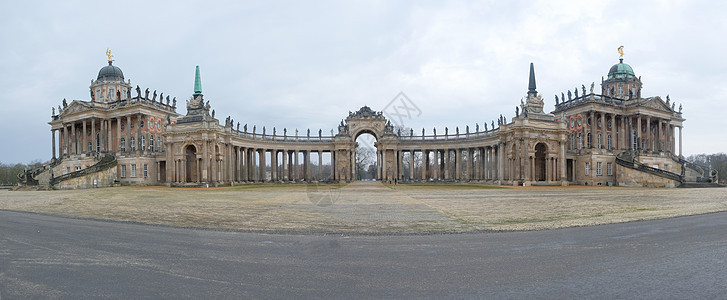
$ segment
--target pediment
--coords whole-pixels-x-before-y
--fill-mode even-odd
[[[662,111],[671,112],[671,109],[660,97],[656,96],[658,97],[653,97],[646,99],[647,100],[640,105],[643,107],[647,107]]]
[[[61,117],[78,113],[88,111],[89,109],[87,106],[77,101],[73,101],[67,108],[63,110],[60,114]]]

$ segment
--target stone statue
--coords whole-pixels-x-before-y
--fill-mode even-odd
[[[334,136],[334,131],[332,128],[330,131],[331,137]]]
[[[675,109],[675,103],[672,103],[671,108],[672,111],[676,110]]]
[[[572,94],[570,90],[568,90],[568,101],[571,101],[572,99]]]
[[[555,95],[555,104],[558,105],[559,103],[559,99],[557,95]]]
[[[119,90],[117,90],[117,100],[121,100],[121,91]]]
[[[585,96],[586,94],[586,89],[585,85],[582,84],[582,95]]]
[[[319,129],[318,134],[320,139],[322,136],[322,129]]]
[[[401,136],[401,130],[400,127],[397,131],[397,136]]]
[[[274,127],[273,130],[273,136],[276,136],[277,131],[276,133],[276,127]]]
[[[159,99],[159,103],[161,104],[164,98],[163,96],[163,92],[161,93],[160,94]]]
[[[156,89],[155,91],[154,89],[152,100],[150,101],[155,102],[157,95]]]
[[[149,88],[146,88],[145,91],[145,95],[144,99],[148,100],[149,98]]]
[[[212,110],[211,114],[212,118],[215,118],[215,110]]]
[[[265,135],[266,135],[266,127],[264,126],[262,130],[262,134]]]
[[[436,128],[437,127],[433,128],[433,134],[436,138]]]
[[[52,116],[55,116],[56,115],[55,110],[54,106],[53,108],[52,106]]]
[[[467,134],[471,133],[469,131],[469,125],[467,125],[466,128],[466,134]]]
[[[63,107],[64,109],[67,108],[68,104],[67,105],[67,100],[64,98],[62,101]]]
[[[284,137],[287,136],[287,128],[284,128]]]
[[[205,109],[208,111],[209,111],[211,107],[209,101],[207,101],[205,105]]]
[[[565,101],[565,95],[562,91],[561,95],[561,99],[564,103]]]
[[[139,86],[138,85],[136,86],[137,98],[140,98],[141,96],[141,91]]]
[[[683,112],[682,111],[682,104],[680,104],[679,109],[679,113]]]
[[[486,126],[489,124],[485,123],[484,124],[484,129],[486,133],[488,131],[488,127]]]
[[[95,101],[95,97],[93,89],[90,88],[90,93],[91,101]]]
[[[593,81],[590,87],[590,93],[593,94],[594,92],[594,84],[595,84]]]
[[[579,97],[578,93],[578,89],[576,87],[574,94],[575,94],[575,98],[578,98]]]
[[[62,109],[60,105],[58,107],[58,113],[60,114],[62,111]]]
[[[495,120],[491,121],[491,129],[494,130],[495,129],[495,125],[494,121]]]
[[[480,124],[476,123],[476,133],[480,132],[479,131],[479,125]]]
[[[243,128],[244,132],[247,133],[247,129],[248,127],[246,123]]]
[[[516,117],[519,117],[519,107],[516,106],[515,113],[516,111]]]
[[[528,110],[526,109],[523,110],[524,118],[528,118]]]
[[[176,107],[176,96],[175,98],[174,96],[173,101],[172,107]]]
[[[127,93],[126,98],[129,99],[131,98],[131,89],[127,89]]]
[[[310,135],[310,129],[307,129],[307,136],[309,139]]]
[[[169,106],[170,102],[170,98],[168,95],[166,98],[166,105]]]
[[[236,125],[236,129],[239,133],[240,129],[240,125],[239,121]]]
[[[413,136],[413,129],[410,129],[410,136]]]
[[[297,138],[298,134],[298,130],[296,127],[295,131],[295,135]]]
[[[422,132],[422,136],[423,138],[425,134],[425,130],[423,127]]]
[[[448,127],[445,127],[445,136],[448,136]]]
[[[667,106],[670,101],[670,96],[668,93],[666,97],[667,102],[666,102],[667,104]]]

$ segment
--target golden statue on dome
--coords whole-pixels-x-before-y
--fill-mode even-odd
[[[624,53],[623,50],[624,46],[623,45],[619,47],[618,48],[617,50],[620,55],[619,59],[620,58],[623,58]]]
[[[113,61],[112,57],[113,57],[109,48],[107,48],[106,52],[107,58],[108,56],[108,61],[111,62]]]

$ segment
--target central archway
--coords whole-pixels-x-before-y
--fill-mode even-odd
[[[377,143],[377,139],[373,132],[367,131],[360,131],[355,138],[356,146],[354,153],[355,175],[354,180],[380,180],[377,172],[379,164],[378,161],[378,152],[376,147]]]

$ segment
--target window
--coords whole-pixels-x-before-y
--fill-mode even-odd
[[[154,137],[152,134],[149,139],[149,148],[150,152],[154,152]]]
[[[590,164],[589,162],[585,162],[585,174],[586,176],[590,175]]]
[[[144,122],[142,119],[140,122],[140,126],[138,127],[143,128],[144,128]]]
[[[136,149],[135,137],[131,137],[130,140],[130,145],[131,151],[135,151]]]
[[[578,137],[578,148],[579,150],[583,148],[583,141],[582,136],[579,132]]]
[[[618,85],[618,94],[619,96],[623,96],[624,92],[623,85]]]
[[[122,165],[121,168],[121,177],[124,178],[126,177],[126,165]]]
[[[97,133],[96,138],[96,152],[100,152],[101,140],[100,133]]]
[[[107,97],[110,99],[115,99],[116,97],[115,89],[113,88],[109,88],[108,93],[109,96]]]
[[[145,137],[142,135],[140,139],[140,145],[141,151],[145,151],[146,150],[145,143]]]
[[[600,133],[597,136],[597,140],[598,148],[603,148],[602,141],[602,137]]]
[[[587,146],[588,148],[592,147],[592,137],[591,133],[588,133],[587,136]]]
[[[572,135],[571,136],[571,150],[574,150],[576,146],[575,139],[575,134],[574,134]]]
[[[602,162],[597,162],[596,175],[598,176],[602,176]]]
[[[632,130],[631,137],[632,135],[632,149],[636,149],[638,148],[637,137],[637,130]]]
[[[120,125],[120,130],[123,132],[125,128],[125,125],[122,121]]]
[[[66,172],[66,173],[70,173],[71,171],[70,172],[70,167],[67,167]]]
[[[607,146],[609,150],[612,149],[613,149],[612,139],[612,135],[608,135],[607,138]]]
[[[137,165],[133,164],[131,166],[131,177],[134,177],[135,179],[136,175],[136,166]]]
[[[144,178],[148,178],[148,166],[149,165],[145,164],[143,166],[143,174]]]
[[[134,128],[134,123],[132,122],[129,123],[129,128],[132,129]]]
[[[612,176],[613,174],[612,163],[607,163],[607,174],[608,176]]]
[[[125,138],[121,138],[120,143],[120,147],[122,152],[125,152],[126,150],[126,143]]]
[[[88,152],[92,152],[92,142],[88,142],[87,152],[88,150]]]
[[[162,140],[161,136],[158,136],[157,141],[158,141],[157,146],[157,148],[159,152],[163,151],[162,148]]]

